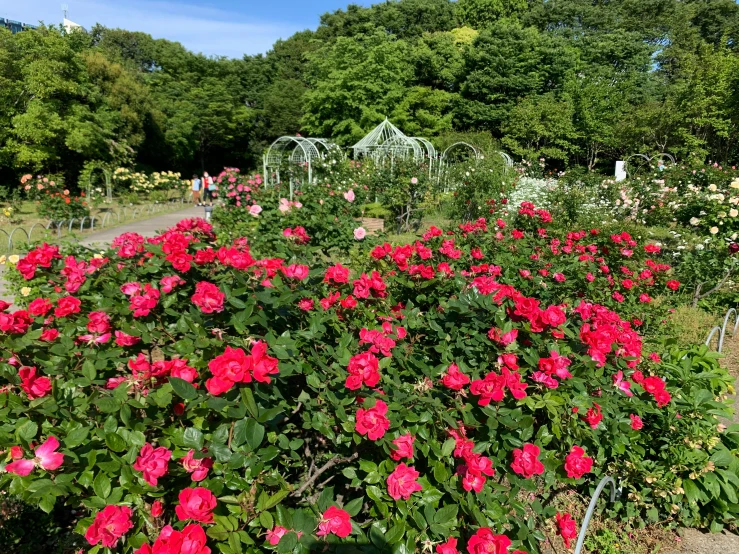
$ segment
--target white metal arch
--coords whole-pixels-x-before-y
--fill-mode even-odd
[[[676,164],[676,160],[672,154],[666,153],[660,153],[653,156],[649,156],[645,154],[633,154],[627,157],[624,161],[624,171],[631,177],[632,175],[629,169],[629,161],[635,158],[639,158],[644,160],[648,164],[655,160],[662,160],[666,159],[670,161],[673,165]]]
[[[466,142],[461,141],[452,144],[442,152],[439,162],[437,177],[437,184],[444,187],[444,193],[449,191],[448,175],[447,170],[450,164],[450,154],[458,150],[463,152],[466,151],[475,159],[481,159],[483,156],[482,151],[476,147]]]
[[[315,144],[309,140],[302,137],[284,136],[275,140],[269,148],[263,158],[263,167],[265,179],[265,184],[278,184],[281,182],[280,175],[280,169],[285,160],[285,156],[288,151],[287,162],[299,165],[306,165],[308,172],[308,183],[312,183],[313,179],[312,172],[312,161],[321,156]],[[275,170],[274,178],[270,170]],[[291,184],[291,194],[292,192],[292,183]]]
[[[513,160],[510,155],[504,152],[500,151],[496,152],[502,157],[505,163],[508,168],[513,168],[514,164]]]
[[[416,140],[406,135],[396,127],[386,119],[352,147],[355,159],[365,156],[380,159],[387,157],[395,157],[406,158],[411,156],[415,159],[424,158],[424,147]]]

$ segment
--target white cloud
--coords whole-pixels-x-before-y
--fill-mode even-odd
[[[109,27],[146,32],[157,38],[163,38],[179,42],[192,51],[206,54],[239,58],[245,54],[254,54],[268,51],[278,38],[287,38],[301,28],[291,23],[257,20],[240,13],[183,3],[161,1],[127,0],[116,3],[110,0],[62,0],[69,4],[69,19],[89,29],[97,22]],[[6,0],[0,0],[0,16],[33,24],[42,19],[48,25],[62,22],[61,0],[27,0],[11,5],[5,5]]]

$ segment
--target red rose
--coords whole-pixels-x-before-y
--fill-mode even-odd
[[[436,546],[436,554],[460,554],[456,547],[457,545],[457,539],[452,537],[447,540],[447,541]]]
[[[348,283],[349,277],[349,269],[343,266],[339,262],[333,266],[329,267],[326,271],[324,279],[324,282],[329,283],[333,282],[335,284],[344,284]]]
[[[415,437],[410,432],[393,440],[392,443],[396,448],[390,454],[391,459],[398,461],[404,458],[408,458],[409,459],[414,457],[414,447]]]
[[[193,474],[191,476],[192,481],[199,482],[205,479],[209,470],[213,465],[213,460],[210,458],[200,458],[198,459],[194,458],[195,450],[189,450],[187,455],[180,460],[186,472]]]
[[[52,342],[58,338],[60,333],[57,329],[45,329],[42,333],[38,340],[45,342]]]
[[[374,406],[368,409],[358,409],[356,416],[356,424],[355,428],[356,432],[362,435],[367,435],[369,439],[376,440],[384,436],[385,432],[389,429],[390,423],[386,415],[388,408],[386,403],[381,400],[377,400]]]
[[[320,520],[317,535],[318,537],[325,536],[332,533],[341,538],[347,538],[351,532],[352,528],[350,517],[347,511],[331,506],[325,511]]]
[[[375,355],[369,352],[365,352],[354,356],[350,360],[347,369],[349,375],[346,380],[345,385],[349,390],[359,390],[364,384],[369,387],[373,387],[377,385],[381,378],[379,371],[379,360]]]
[[[172,455],[171,451],[163,447],[154,448],[151,444],[147,443],[141,448],[139,455],[133,465],[134,470],[142,472],[145,481],[152,486],[157,486],[158,482],[158,478],[164,476],[168,471],[168,463]]]
[[[182,379],[192,384],[198,376],[197,370],[194,368],[187,365],[187,360],[181,359],[174,359],[169,362],[170,368],[169,374],[173,377]]]
[[[443,385],[452,390],[461,390],[466,385],[470,383],[470,377],[459,370],[459,367],[453,363],[448,368],[442,379]]]
[[[208,524],[214,521],[212,512],[216,508],[217,502],[216,498],[210,490],[202,487],[196,488],[188,488],[181,491],[178,497],[180,503],[175,509],[177,517],[181,520],[191,519],[198,522]]]
[[[509,538],[504,535],[495,535],[490,528],[480,528],[469,540],[467,546],[469,554],[507,554],[509,546],[513,543]]]
[[[102,511],[97,513],[93,522],[85,533],[85,537],[90,545],[96,545],[100,543],[105,547],[110,548],[115,548],[119,539],[129,531],[133,526],[131,519],[132,513],[130,508],[123,506],[108,505]]]
[[[268,348],[267,343],[260,341],[253,342],[250,356],[252,360],[252,373],[255,381],[263,383],[270,383],[271,379],[268,375],[275,375],[279,373],[278,364],[278,360],[267,355]]]
[[[88,316],[89,321],[87,325],[87,328],[90,333],[107,333],[111,329],[109,316],[104,312],[91,312]]]
[[[45,397],[52,391],[52,385],[50,379],[47,377],[38,376],[36,367],[22,366],[19,370],[18,374],[21,381],[21,387],[28,396],[29,400]]]
[[[37,298],[30,303],[28,307],[28,313],[34,316],[43,316],[47,314],[53,307],[53,306],[50,300],[42,298]]]
[[[185,281],[181,277],[174,275],[176,276],[165,276],[159,281],[162,292],[169,294],[175,287],[180,286],[185,284]]]
[[[138,343],[142,338],[129,335],[121,331],[115,330],[115,341],[118,346],[132,346]]]
[[[596,429],[603,418],[600,406],[594,402],[593,407],[589,408],[584,418],[587,423],[594,429]]]
[[[279,543],[282,537],[290,531],[284,527],[280,526],[276,526],[272,529],[266,531],[266,540],[270,545],[275,546]]]
[[[157,500],[152,503],[152,504],[150,512],[152,516],[152,517],[157,518],[161,516],[163,512],[163,506],[161,501]]]
[[[192,302],[201,309],[202,313],[208,313],[219,312],[223,310],[223,305],[225,296],[216,285],[205,281],[197,283],[195,293],[191,298]]]
[[[513,456],[514,460],[511,464],[511,468],[518,474],[528,479],[535,475],[539,475],[544,473],[544,466],[538,458],[540,451],[539,447],[533,444],[524,444],[523,449],[513,449]]]
[[[631,427],[633,430],[637,430],[637,431],[643,428],[643,424],[642,420],[639,416],[634,414],[630,414],[631,423]]]
[[[286,277],[292,279],[303,280],[307,278],[309,274],[309,267],[305,265],[297,264],[293,264],[285,268],[281,268],[285,276]]]
[[[252,359],[240,348],[235,349],[227,345],[224,353],[211,360],[208,366],[214,376],[206,381],[206,387],[209,392],[216,396],[228,391],[237,383],[246,383],[251,382],[251,365]]]
[[[576,524],[569,513],[562,514],[558,512],[556,515],[556,521],[559,534],[563,537],[566,548],[570,548],[570,540],[577,538],[577,529]]]
[[[401,463],[397,467],[387,478],[388,493],[396,501],[402,498],[407,501],[414,492],[421,491],[423,487],[416,481],[421,474],[412,467],[407,466],[405,463]]]
[[[168,525],[163,528],[159,536],[154,543],[153,547],[147,544],[142,545],[134,554],[211,554],[211,549],[206,546],[207,538],[204,531],[200,525],[194,524],[186,525],[182,532],[177,531]]]
[[[584,455],[585,451],[580,447],[575,445],[571,449],[570,453],[566,456],[564,468],[569,478],[579,479],[585,474],[591,471],[593,463],[593,459]]]
[[[60,298],[57,302],[57,306],[54,312],[55,317],[60,318],[66,317],[72,314],[80,312],[81,301],[77,298],[69,296]]]
[[[680,282],[676,280],[668,280],[666,284],[667,287],[672,290],[675,291],[680,287]]]

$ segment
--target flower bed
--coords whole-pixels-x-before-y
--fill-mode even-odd
[[[134,234],[121,235],[103,256],[63,256],[56,247],[42,245],[15,265],[24,283],[39,291],[24,310],[0,314],[3,392],[0,396],[1,489],[48,510],[61,501],[84,514],[77,527],[94,552],[160,553],[360,551],[365,552],[538,552],[548,526],[555,526],[568,544],[580,524],[551,505],[553,495],[574,488],[588,495],[602,474],[614,475],[626,490],[613,516],[719,527],[737,517],[737,431],[721,429],[717,417],[726,414],[730,379],[705,349],[656,353],[645,350],[645,339],[670,304],[651,300],[679,288],[656,245],[640,244],[627,234],[604,236],[594,230],[549,235],[549,213],[524,203],[512,219],[467,223],[450,232],[432,228],[414,245],[377,245],[350,268],[334,262],[303,263],[314,255],[297,247],[305,233],[292,228],[293,259],[255,258],[243,238],[221,246],[208,223],[192,219],[150,241]]]

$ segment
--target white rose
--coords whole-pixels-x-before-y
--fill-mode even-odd
[[[717,188],[718,187],[714,184],[710,184],[708,187],[708,190],[712,192],[716,192]]]
[[[729,216],[733,218],[733,217],[737,217],[738,214],[739,216],[739,212],[737,209],[733,208],[729,211]]]
[[[713,235],[717,234],[719,230],[718,227],[715,226],[710,228],[709,232]]]

